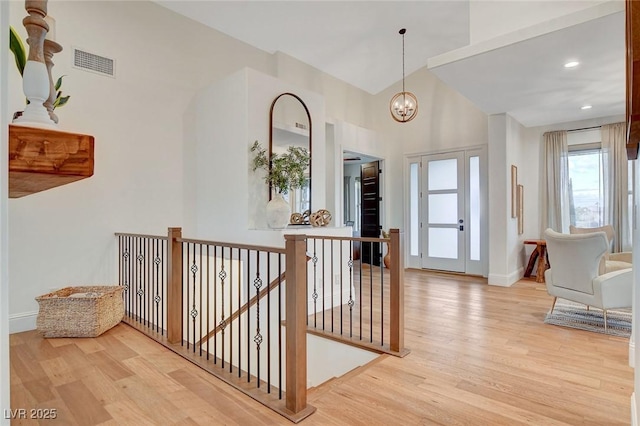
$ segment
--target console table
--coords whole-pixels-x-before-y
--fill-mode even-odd
[[[523,244],[532,244],[536,246],[531,255],[523,277],[530,277],[537,259],[538,263],[536,274],[536,282],[541,283],[545,282],[544,273],[549,266],[546,250],[546,240],[525,240]]]

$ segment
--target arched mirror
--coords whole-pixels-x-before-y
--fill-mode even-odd
[[[293,93],[284,93],[275,98],[271,106],[270,117],[269,158],[274,154],[284,154],[290,146],[305,148],[309,153],[310,159],[312,155],[311,120],[309,111],[302,99]],[[292,213],[298,213],[303,214],[307,211],[311,212],[311,159],[306,174],[307,178],[304,185],[300,188],[294,189],[284,196],[289,203]],[[274,194],[270,192],[270,199]]]

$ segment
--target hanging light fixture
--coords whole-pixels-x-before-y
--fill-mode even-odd
[[[405,76],[404,53],[404,36],[407,30],[403,28],[399,32],[402,36],[402,92],[395,94],[390,102],[390,111],[393,118],[397,121],[402,123],[410,121],[417,115],[418,108],[418,104],[416,96],[410,92],[405,91]]]

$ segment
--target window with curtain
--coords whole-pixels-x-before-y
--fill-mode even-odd
[[[615,229],[614,251],[623,251],[631,249],[632,185],[633,168],[627,160],[625,146],[625,123],[614,123],[595,128],[580,129],[575,131],[560,131],[548,132],[544,134],[542,189],[542,212],[543,229],[548,227],[561,232],[568,232],[568,225],[580,227],[597,227],[610,223]]]
[[[597,146],[590,145],[586,146],[581,145],[570,147],[568,158],[569,196],[569,204],[568,202],[570,224],[579,227],[590,228],[605,225],[604,210],[604,185],[602,159],[602,151],[598,143]]]

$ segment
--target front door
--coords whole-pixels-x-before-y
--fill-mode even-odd
[[[465,236],[466,226],[464,222],[465,214],[465,155],[463,151],[451,153],[430,155],[422,157],[423,171],[423,204],[422,213],[423,268],[459,272],[465,272]]]
[[[380,237],[381,228],[380,219],[380,181],[379,177],[380,171],[378,160],[361,165],[361,236],[377,238]],[[361,254],[362,263],[366,263],[379,266],[381,261],[380,243],[362,243]]]

